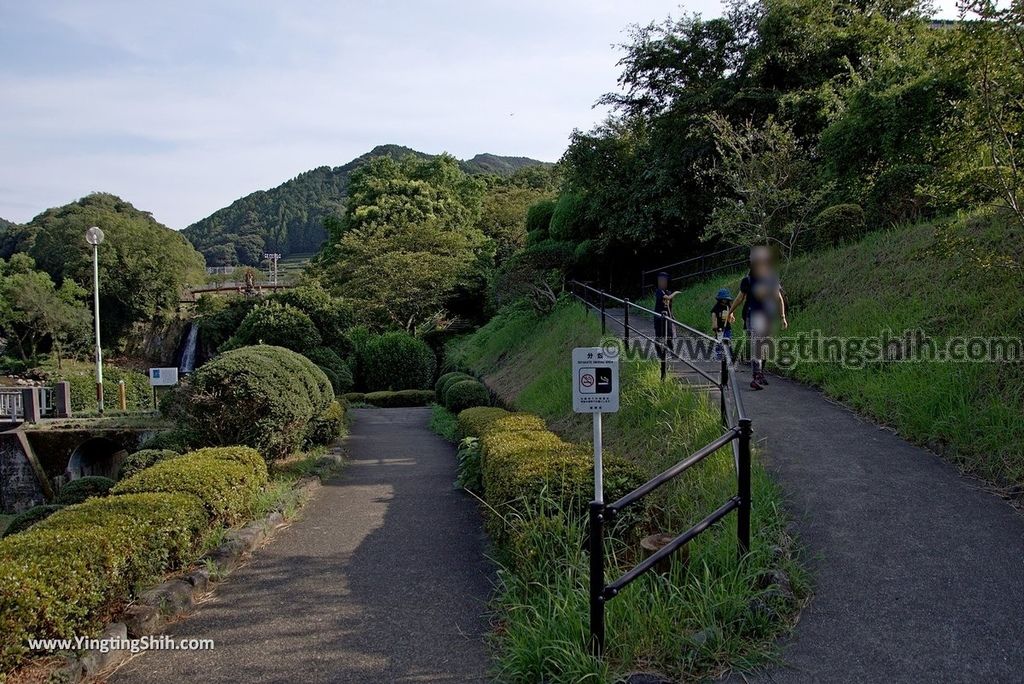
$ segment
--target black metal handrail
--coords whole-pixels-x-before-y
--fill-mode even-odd
[[[653,341],[657,346],[661,364],[661,379],[666,380],[668,359],[672,357],[686,364],[709,380],[719,393],[721,418],[726,430],[723,434],[609,505],[594,500],[590,505],[590,631],[593,648],[599,656],[603,651],[605,640],[605,604],[616,596],[628,585],[734,510],[737,510],[737,545],[739,558],[745,556],[750,547],[751,480],[750,476],[752,423],[746,415],[736,379],[731,346],[666,315],[609,294],[591,286],[574,280],[570,282],[570,292],[589,308],[600,311],[602,334],[607,334],[607,322],[609,318],[623,326],[623,341],[628,352],[631,334]],[[639,501],[728,444],[732,444],[737,482],[737,493],[709,515],[675,538],[649,557],[611,583],[605,585],[604,525],[625,508]],[[668,345],[667,340],[651,338],[630,326],[630,310],[649,314],[662,321],[663,326],[673,325],[690,335],[721,346],[721,369],[717,379],[695,366]],[[623,304],[623,319],[608,316],[607,301]],[[598,295],[598,304],[593,304],[586,296],[589,292]],[[726,397],[731,394],[731,405]]]
[[[713,273],[728,269],[740,267],[748,263],[749,253],[748,248],[743,246],[734,246],[642,271],[640,284],[641,292],[646,292],[648,288],[648,277],[659,272],[666,272],[673,276],[676,283],[700,279]],[[680,269],[685,269],[686,273],[678,274]],[[712,265],[708,266],[709,261]]]

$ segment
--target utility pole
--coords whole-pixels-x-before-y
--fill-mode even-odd
[[[271,283],[274,287],[278,285],[278,262],[281,258],[281,253],[263,253],[263,258],[270,261],[270,269]]]
[[[95,370],[96,386],[97,409],[101,415],[104,411],[103,375],[102,368],[102,355],[100,335],[99,279],[98,274],[98,246],[104,241],[104,233],[100,228],[93,226],[88,229],[85,236],[87,243],[93,247],[93,282],[95,349],[95,356],[96,366]]]

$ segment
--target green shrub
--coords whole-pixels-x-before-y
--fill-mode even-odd
[[[435,383],[434,388],[439,400],[443,400],[443,397],[449,383],[458,380],[476,379],[464,372],[458,371],[454,371],[441,374]]]
[[[55,513],[64,507],[60,505],[38,505],[30,508],[14,516],[9,523],[3,535],[5,537],[24,531]]]
[[[131,600],[133,587],[188,562],[208,519],[201,503],[194,497],[183,494],[140,494],[95,499],[64,509],[28,532],[0,540],[0,566],[3,578],[0,587],[0,672],[11,671],[26,653],[28,638],[69,638],[97,630],[114,608]]]
[[[108,410],[112,408],[111,404],[116,406],[118,381],[124,380],[126,391],[126,404],[129,411],[149,411],[152,406],[152,389],[147,375],[110,364],[104,363],[104,386],[108,398],[107,405]],[[71,406],[73,413],[92,412],[97,411],[95,378],[91,371],[83,367],[75,371],[57,371],[47,375],[50,382],[66,381],[70,384]]]
[[[592,453],[589,447],[567,443],[550,431],[521,429],[514,431],[490,431],[480,438],[482,465],[482,484],[489,510],[488,527],[500,543],[508,540],[505,511],[512,508],[518,515],[518,519],[528,519],[541,513],[548,514],[560,511],[571,516],[585,516],[593,491]],[[614,500],[629,492],[644,481],[639,469],[630,462],[607,453],[604,458],[604,489],[607,500]]]
[[[180,454],[189,451],[192,446],[191,441],[193,437],[183,430],[179,429],[174,429],[158,432],[140,444],[140,450],[167,450],[174,451]]]
[[[307,437],[307,445],[330,445],[343,434],[345,426],[345,412],[340,402],[335,401],[319,416],[311,421]]]
[[[359,357],[360,373],[366,389],[370,391],[416,389],[425,389],[431,386],[436,367],[436,358],[429,346],[421,340],[402,332],[390,332],[369,340]]]
[[[557,202],[553,199],[545,199],[531,205],[527,211],[526,222],[526,229],[529,243],[532,244],[543,241],[549,238],[549,233],[552,216]]]
[[[481,437],[492,423],[500,418],[511,415],[508,411],[495,407],[475,407],[464,410],[457,415],[459,432],[462,437]]]
[[[227,343],[226,348],[233,349],[250,345],[262,344],[282,347],[303,353],[321,346],[322,338],[314,323],[308,315],[291,305],[269,301],[252,308],[243,320],[237,331]]]
[[[812,232],[808,237],[807,246],[814,247],[833,246],[862,237],[865,231],[865,218],[864,211],[858,204],[839,204],[828,207],[815,217],[812,228]]]
[[[247,517],[255,505],[257,496],[267,481],[265,462],[261,470],[255,466],[251,455],[234,457],[225,450],[214,453],[196,452],[154,465],[117,484],[112,491],[113,495],[154,492],[191,494],[202,501],[209,516],[219,522],[230,524],[237,522]]]
[[[363,397],[363,402],[382,408],[415,407],[426,406],[434,402],[435,396],[432,390],[401,390],[396,392],[384,391],[367,393]]]
[[[159,462],[179,457],[181,453],[168,449],[143,449],[132,454],[125,458],[120,467],[118,475],[119,480],[126,479],[134,474]]]
[[[355,305],[350,301],[333,297],[318,284],[300,286],[272,296],[274,300],[297,309],[309,316],[319,332],[324,345],[341,355],[346,356],[352,352],[352,343],[345,332],[355,323]]]
[[[325,347],[317,347],[304,355],[327,372],[336,395],[341,395],[351,390],[353,386],[352,374],[347,363],[332,349]]]
[[[201,367],[182,385],[180,397],[175,401],[173,414],[181,424],[188,425],[200,444],[215,446],[245,445],[253,447],[270,460],[286,456],[301,447],[310,421],[323,413],[334,399],[334,392],[326,375],[306,357],[283,348],[257,345],[226,352]]]
[[[472,437],[468,437],[461,440],[458,447],[457,456],[457,474],[456,485],[476,494],[480,495],[483,491],[481,449],[479,439]]]
[[[192,458],[205,458],[237,462],[241,463],[252,469],[261,486],[268,481],[269,471],[266,461],[256,449],[238,445],[225,447],[209,447],[197,450],[186,455]]]
[[[101,497],[106,496],[115,484],[114,479],[98,476],[86,476],[71,481],[64,485],[60,490],[54,503],[64,506],[81,503],[92,497]]]
[[[487,406],[490,402],[490,395],[486,387],[481,383],[475,380],[463,380],[451,384],[446,391],[443,404],[452,412],[456,414],[468,408],[479,406]]]
[[[349,392],[342,395],[341,399],[348,405],[365,403],[365,393],[359,392]]]

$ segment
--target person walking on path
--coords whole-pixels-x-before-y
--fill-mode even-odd
[[[727,312],[731,317],[736,308],[742,305],[744,325],[749,341],[752,374],[751,389],[760,390],[768,385],[764,372],[765,354],[769,346],[776,317],[780,320],[783,329],[788,328],[785,305],[780,282],[774,267],[774,259],[769,247],[755,247],[751,249],[749,273],[740,282],[740,293]]]
[[[730,290],[726,288],[721,288],[716,295],[716,303],[711,311],[711,326],[713,335],[717,338],[718,342],[715,349],[715,360],[720,361],[724,352],[723,345],[731,342],[732,333],[731,324],[735,319],[734,315],[730,312],[730,305],[733,299]]]
[[[666,272],[659,272],[657,278],[657,287],[655,291],[655,305],[654,310],[657,315],[654,317],[655,337],[659,358],[664,359],[666,353],[667,345],[671,345],[674,337],[673,325],[665,318],[672,319],[672,311],[671,307],[672,299],[679,293],[669,291],[670,275]]]

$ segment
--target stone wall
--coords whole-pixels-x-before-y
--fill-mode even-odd
[[[45,493],[29,458],[28,445],[23,433],[12,431],[0,434],[0,510],[6,513],[17,513],[36,505],[46,503],[47,498]]]

